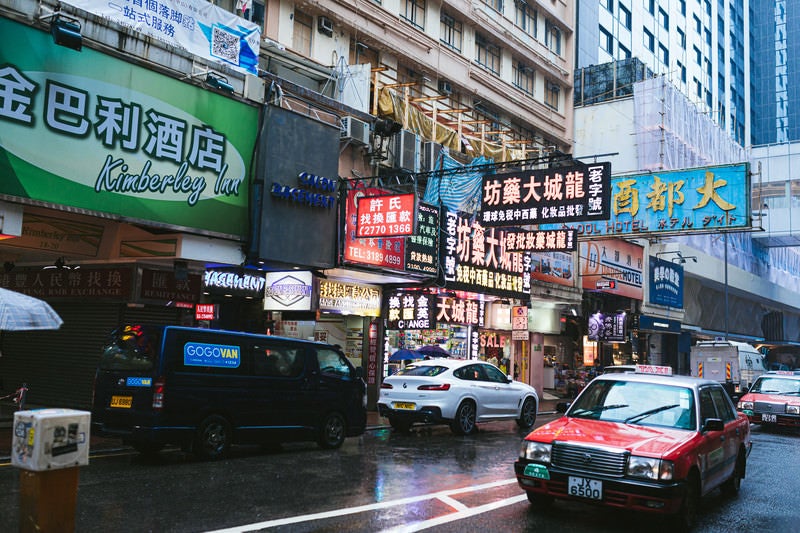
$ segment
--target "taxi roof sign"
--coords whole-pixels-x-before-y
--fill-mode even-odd
[[[637,364],[635,372],[637,373],[646,374],[665,375],[669,376],[673,375],[673,371],[672,367],[668,366],[654,365],[641,365]]]

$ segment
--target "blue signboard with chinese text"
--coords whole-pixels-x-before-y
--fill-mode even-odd
[[[652,303],[671,307],[681,309],[683,308],[683,289],[684,269],[680,264],[651,256],[649,258],[649,301]]]
[[[717,231],[747,228],[751,225],[750,174],[748,163],[613,177],[611,181],[611,218],[607,221],[539,225],[540,229],[567,227],[576,229],[579,237],[597,237],[626,236],[659,233],[668,234],[693,233],[708,233]]]

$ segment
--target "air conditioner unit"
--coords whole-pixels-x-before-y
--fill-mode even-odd
[[[370,127],[369,123],[363,121],[350,116],[344,116],[342,120],[341,139],[350,141],[362,145],[369,145],[370,141]]]
[[[414,132],[407,130],[402,130],[393,137],[388,150],[388,158],[386,162],[391,168],[406,170],[412,172],[419,172],[420,160],[420,139]]]
[[[324,16],[318,16],[318,32],[326,35],[330,37],[333,35],[333,22],[328,18]]]
[[[452,94],[452,87],[451,83],[447,80],[439,80],[438,85],[438,92],[443,95],[448,95]]]
[[[422,143],[422,155],[421,172],[438,170],[439,159],[442,149],[442,145],[438,143],[430,141]]]

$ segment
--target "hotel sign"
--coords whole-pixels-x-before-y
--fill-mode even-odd
[[[266,282],[264,302],[264,309],[268,311],[278,311],[297,310],[308,311],[312,309],[313,280],[312,272],[307,271],[291,271],[287,272],[267,272],[266,277]]]

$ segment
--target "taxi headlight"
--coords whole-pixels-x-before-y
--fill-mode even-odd
[[[549,464],[551,459],[552,445],[538,442],[528,441],[523,441],[520,452],[520,458],[522,458],[538,462]]]
[[[792,414],[796,415],[800,414],[800,406],[796,405],[787,405],[786,410],[787,414]]]
[[[739,402],[738,403],[738,409],[741,410],[753,410],[754,406],[752,401],[741,401]]]
[[[637,477],[652,480],[657,480],[668,481],[673,479],[673,463],[670,461],[665,461],[660,459],[647,457],[632,456],[629,458],[626,475],[633,477]]]

